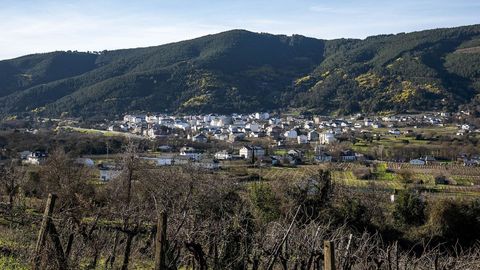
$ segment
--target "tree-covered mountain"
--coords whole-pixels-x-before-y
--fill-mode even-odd
[[[431,30],[404,34],[376,36],[359,41],[328,41],[326,48],[332,47],[324,61],[296,87],[300,93],[297,97],[295,105],[313,109],[320,112],[330,112],[335,111],[341,114],[346,114],[358,111],[369,112],[419,110],[456,110],[459,105],[470,103],[480,92],[480,25],[455,28]]]
[[[10,60],[0,61],[0,105],[3,115],[30,113],[57,116],[63,114],[75,116],[112,116],[132,111],[207,112],[240,112],[292,108],[321,113],[339,113],[445,109],[454,111],[460,105],[471,104],[480,93],[480,25],[432,30],[405,34],[373,36],[363,40],[354,39],[320,40],[296,35],[292,36],[274,35],[235,30],[181,42],[154,47],[109,51],[97,53],[61,52],[31,55]]]

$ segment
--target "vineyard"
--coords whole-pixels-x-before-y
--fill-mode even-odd
[[[462,167],[453,165],[413,167],[409,165],[384,163],[366,165],[354,163],[338,163],[292,167],[259,167],[243,163],[218,171],[203,170],[193,166],[173,166],[157,167],[138,157],[135,145],[129,145],[128,151],[116,160],[121,171],[118,177],[101,185],[92,180],[89,168],[74,165],[63,151],[53,152],[48,161],[36,171],[37,178],[31,177],[21,166],[5,168],[3,177],[14,192],[3,194],[0,206],[0,266],[4,269],[68,270],[73,269],[142,269],[171,270],[244,269],[306,269],[310,270],[333,269],[357,270],[370,269],[400,270],[419,269],[475,269],[480,260],[478,222],[479,200],[474,200],[480,193],[476,185],[463,186],[459,184],[439,185],[434,184],[435,172],[449,173],[448,177],[471,177],[476,180],[478,168]],[[359,179],[359,170],[368,172],[374,179]],[[405,174],[424,183],[404,182]],[[389,198],[395,189],[398,193],[394,203]]]
[[[480,197],[480,167],[467,167],[456,164],[440,165],[413,165],[406,163],[390,163],[380,163],[392,172],[383,173],[381,178],[374,180],[368,180],[358,179],[353,172],[355,169],[363,167],[363,165],[352,163],[333,163],[326,165],[306,165],[295,168],[272,168],[252,169],[251,171],[257,173],[265,180],[288,179],[300,179],[313,175],[320,169],[328,169],[332,171],[332,177],[335,182],[353,187],[362,188],[373,186],[391,192],[397,189],[405,189],[405,184],[399,178],[396,172],[403,170],[408,170],[412,172],[415,179],[423,184],[410,184],[408,185],[426,189],[434,193],[438,196],[445,195],[452,196],[457,195],[476,196]],[[444,175],[448,176],[455,181],[455,184],[436,184],[434,179],[436,175]]]

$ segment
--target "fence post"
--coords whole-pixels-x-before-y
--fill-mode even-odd
[[[55,252],[55,256],[58,264],[59,270],[64,270],[68,269],[68,265],[66,257],[57,231],[53,222],[52,221],[49,225],[49,234],[50,238],[53,243]]]
[[[166,212],[162,212],[159,217],[157,223],[157,230],[155,240],[155,270],[165,270],[166,268],[166,252],[167,244],[166,246],[167,238],[167,216]]]
[[[51,221],[51,218],[57,196],[54,194],[49,194],[46,205],[44,213],[35,248],[33,260],[33,265],[31,269],[36,270],[40,269],[42,253],[43,247],[44,247]]]
[[[324,270],[335,270],[335,257],[334,242],[332,241],[324,241]]]

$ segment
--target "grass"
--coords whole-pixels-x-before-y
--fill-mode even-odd
[[[471,186],[473,181],[470,179],[468,179],[462,176],[452,176],[452,178],[456,183],[456,185],[465,186]]]
[[[378,164],[375,170],[375,174],[377,178],[377,180],[384,181],[394,181],[398,180],[398,178],[396,174],[388,170],[387,164],[385,163],[382,163]]]
[[[8,256],[7,257],[3,256],[0,256],[0,269],[5,270],[26,270],[30,269],[30,267],[16,259],[16,258]]]
[[[20,259],[13,255],[17,253],[18,249],[21,249],[25,247],[24,244],[19,243],[13,240],[12,236],[11,231],[0,227],[0,249],[7,251],[0,254],[0,269],[5,270],[17,270],[30,269],[30,267],[24,262],[20,260]]]
[[[282,156],[287,155],[288,151],[289,150],[281,149],[277,149],[279,150],[275,150],[273,154],[278,156]]]

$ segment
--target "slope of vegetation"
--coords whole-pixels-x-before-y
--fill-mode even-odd
[[[0,103],[3,115],[27,113],[41,113],[46,115],[111,116],[130,111],[213,112],[244,112],[290,108],[297,108],[315,112],[345,114],[355,112],[366,112],[444,109],[455,110],[458,106],[471,104],[480,92],[480,25],[431,30],[405,34],[373,36],[363,40],[343,39],[326,41],[296,35],[288,36],[261,34],[240,30],[235,30],[186,41],[153,47],[111,51],[96,53],[62,52],[32,55],[10,60],[0,61]]]
[[[396,111],[416,110],[445,109],[449,110],[456,109],[458,105],[470,102],[480,91],[478,80],[478,73],[479,55],[478,50],[468,48],[476,48],[478,41],[480,26],[469,26],[458,28],[430,30],[406,34],[389,35],[370,37],[361,41],[340,42],[332,54],[328,56],[311,75],[317,83],[307,86],[308,91],[298,96],[297,103],[315,111],[323,112],[340,111],[340,113],[350,113],[359,111],[368,112],[377,112],[392,109]]]

